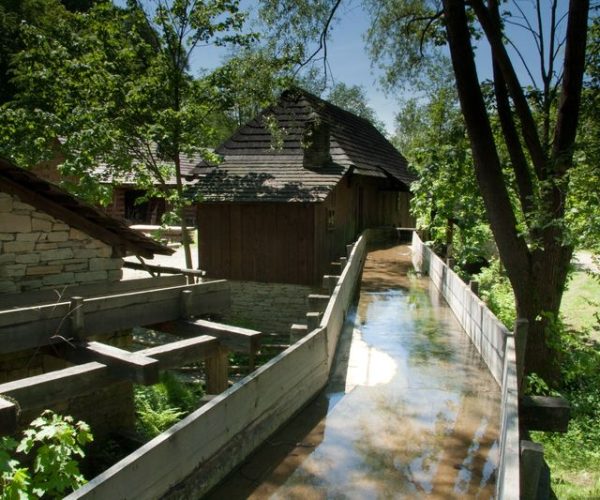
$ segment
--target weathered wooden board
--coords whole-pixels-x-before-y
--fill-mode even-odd
[[[158,360],[159,366],[161,370],[184,365],[193,362],[202,360],[215,355],[218,351],[219,341],[216,337],[207,335],[200,336],[173,342],[167,344],[149,348],[139,351],[137,353]]]
[[[83,307],[85,336],[108,333],[133,327],[173,320],[181,317],[181,293],[189,289],[192,293],[188,313],[194,315],[218,312],[228,308],[230,303],[230,292],[227,282],[220,280],[211,282],[157,289],[146,290],[104,297],[97,297],[84,300]],[[62,341],[57,336],[72,338],[69,318],[70,303],[64,303],[0,311],[0,353],[14,352]]]
[[[530,431],[561,432],[563,433],[568,431],[568,425],[570,418],[570,405],[568,401],[561,397],[533,396],[524,396],[521,400],[519,406],[519,414],[522,424]]]
[[[15,432],[17,428],[18,422],[17,409],[16,405],[12,402],[0,396],[0,435],[9,435]]]
[[[325,331],[321,329],[313,332],[216,398],[67,497],[71,499],[88,498],[154,499],[160,497],[178,484],[189,485],[190,489],[189,497],[199,497],[229,472],[231,466],[239,463],[259,444],[297,411],[324,386],[327,380],[326,343]],[[214,468],[209,475],[198,467],[215,457],[231,439],[248,429],[251,424],[254,431],[252,435],[246,432],[248,439],[238,448],[228,451],[227,466]]]
[[[109,295],[141,290],[164,288],[188,284],[184,275],[170,276],[124,280],[113,282],[106,282],[83,285],[56,287],[56,289],[44,290],[14,294],[3,295],[0,300],[0,310],[28,307],[36,305],[52,304],[66,302],[72,297],[81,296],[85,298]]]
[[[233,351],[250,353],[255,351],[258,348],[260,340],[263,334],[258,331],[205,320],[180,320],[154,324],[152,328],[185,337],[195,337],[201,335],[211,335],[218,338],[221,344]]]

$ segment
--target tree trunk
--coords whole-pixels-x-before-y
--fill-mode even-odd
[[[182,244],[184,249],[186,268],[193,269],[191,253],[191,244],[187,230],[187,225],[185,219],[185,206],[183,202],[183,186],[179,154],[178,153],[174,159],[176,179],[177,199],[178,206],[176,210],[180,222],[182,234]]]

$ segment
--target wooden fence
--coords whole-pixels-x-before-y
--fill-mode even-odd
[[[413,264],[416,270],[428,274],[434,285],[439,289],[463,328],[476,347],[502,391],[500,442],[500,451],[496,492],[496,497],[500,499],[520,499],[520,457],[519,414],[517,369],[514,336],[495,316],[479,298],[431,249],[424,245],[416,232],[414,231],[412,241]]]
[[[89,498],[152,499],[159,497],[172,498],[199,498],[238,465],[280,426],[296,413],[326,385],[338,338],[360,278],[366,252],[366,236],[362,235],[356,243],[348,248],[348,258],[342,260],[340,276],[327,276],[324,281],[331,294],[322,317],[320,311],[310,311],[306,318],[315,328],[305,329],[305,335],[283,352],[202,407],[70,495],[69,499]]]

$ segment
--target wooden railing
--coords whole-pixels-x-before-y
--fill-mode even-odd
[[[500,452],[497,477],[496,497],[500,499],[520,499],[520,450],[517,369],[514,336],[495,316],[479,298],[431,249],[424,245],[415,231],[412,240],[413,264],[416,270],[428,275],[434,284],[439,289],[463,328],[481,355],[491,373],[500,387],[502,391],[500,440]]]
[[[133,498],[137,499],[172,498],[199,498],[220,481],[278,428],[296,413],[326,385],[337,342],[359,281],[366,252],[366,236],[362,235],[356,243],[348,248],[348,254],[339,267],[342,273],[324,279],[330,296],[322,317],[319,311],[310,311],[307,320],[312,321],[311,328],[298,329],[300,339],[283,352],[163,433],[70,495],[68,499],[89,498]],[[309,301],[313,304],[324,304],[321,294]]]

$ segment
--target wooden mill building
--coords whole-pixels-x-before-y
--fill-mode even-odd
[[[390,225],[407,226],[413,222],[409,214],[409,186],[414,177],[408,172],[406,160],[370,122],[300,89],[284,91],[278,102],[262,112],[216,149],[224,160],[217,166],[201,163],[192,172],[197,179],[202,202],[198,203],[199,264],[211,276],[238,280],[311,285],[319,282],[322,275],[329,272],[330,262],[345,253],[345,247],[364,228]]]

